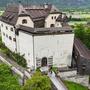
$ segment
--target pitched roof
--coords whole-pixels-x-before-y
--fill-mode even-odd
[[[58,9],[54,6],[50,4],[49,6],[48,4],[46,8],[45,5],[41,5],[35,6],[37,5],[22,6],[20,3],[20,5],[12,4],[13,5],[8,5],[8,6],[2,16],[1,20],[12,25],[15,25],[18,18],[18,16],[23,16],[23,15],[27,16],[27,15],[31,17],[33,21],[35,21],[45,19],[46,16],[50,13],[60,13]]]
[[[62,18],[62,14],[60,14],[56,20],[56,21],[61,22],[63,22]]]
[[[19,9],[18,5],[9,5],[6,9],[2,16],[1,15],[1,19],[0,20],[9,24],[14,25],[15,25],[18,18],[18,15]]]

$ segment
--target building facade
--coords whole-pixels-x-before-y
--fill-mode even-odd
[[[5,45],[7,47],[13,52],[18,53],[20,53],[20,55],[23,55],[27,62],[27,67],[33,68],[36,69],[37,67],[41,67],[48,66],[52,65],[56,67],[66,67],[71,66],[72,56],[73,44],[74,38],[74,34],[72,29],[68,24],[68,17],[57,9],[55,6],[51,5],[46,5],[48,4],[36,6],[34,5],[24,6],[20,4],[18,5],[10,5],[8,6],[3,14],[0,19],[0,27],[1,29],[2,41]]]

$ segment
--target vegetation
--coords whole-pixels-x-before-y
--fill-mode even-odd
[[[27,66],[26,61],[26,59],[25,61],[23,54],[21,57],[19,53],[18,54],[10,51],[2,42],[1,37],[0,38],[0,51],[4,53],[5,55],[6,53],[6,57],[7,56],[16,62],[20,65],[24,67],[26,67]]]
[[[42,75],[41,72],[37,71],[36,72],[30,80],[27,80],[26,84],[22,87],[22,90],[51,90],[51,82],[47,76],[46,75]]]
[[[0,11],[0,17],[3,13],[3,11]]]
[[[17,77],[18,76],[13,76],[13,74],[12,74],[10,69],[7,65],[3,64],[0,64],[0,90],[20,90],[21,87],[18,82]]]
[[[90,27],[80,24],[78,25],[76,25],[75,30],[75,36],[78,38],[90,49]]]
[[[65,85],[67,86],[68,90],[88,90],[88,88],[83,86],[79,84],[77,84],[73,82],[68,81],[64,81]]]
[[[54,71],[57,75],[58,71],[58,68],[56,67],[52,67],[52,71]]]

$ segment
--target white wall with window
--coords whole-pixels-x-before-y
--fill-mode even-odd
[[[74,38],[74,34],[60,34],[58,35],[48,35],[38,36],[34,36],[34,51],[35,61],[38,62],[35,60],[40,60],[41,58],[41,61],[44,56],[45,58],[46,56],[47,60],[50,60],[47,58],[51,58],[52,57],[51,61],[52,60],[53,60],[53,64],[54,66],[59,67],[64,67],[71,66],[72,57],[73,45]],[[52,62],[48,61],[46,62],[52,63]]]
[[[34,24],[32,20],[29,16],[25,16],[21,17],[18,17],[18,19],[16,25],[22,25],[30,27],[34,27]]]
[[[45,22],[45,26],[46,28],[55,27],[56,20],[60,14],[50,14],[46,17]]]
[[[53,64],[54,66],[59,67],[64,67],[71,66],[72,56],[73,44],[74,38],[74,34],[65,34],[53,35],[49,35],[33,36],[30,34],[20,31],[19,32],[19,37],[18,35],[19,45],[19,51],[21,55],[26,55],[24,56],[27,61],[28,67],[29,67],[33,68],[31,67],[37,68],[37,67],[42,65],[42,58],[46,57],[48,61],[47,60],[47,65]]]
[[[13,26],[5,23],[1,21],[0,24],[1,24],[1,28],[2,42],[6,45],[4,46],[8,47],[11,51],[16,52],[16,41],[15,30]],[[13,39],[14,39],[14,40],[13,41]]]
[[[19,36],[17,37],[18,39],[18,45],[17,49],[18,47],[18,51],[21,55],[25,55],[24,56],[27,61],[27,67],[33,68],[35,64],[34,59],[34,55],[33,48],[34,50],[33,43],[33,36],[24,32],[20,31],[19,32]]]

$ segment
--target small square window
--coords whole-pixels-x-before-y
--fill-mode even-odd
[[[27,24],[27,20],[25,19],[23,19],[22,22],[22,24]]]
[[[53,18],[56,19],[56,16]]]
[[[13,38],[13,41],[16,42],[16,38]]]
[[[8,27],[6,25],[6,30],[8,30]]]
[[[9,39],[12,40],[12,38],[13,37],[9,36]]]
[[[5,33],[3,32],[4,37],[5,35]]]
[[[8,37],[8,35],[6,34],[7,39]]]
[[[52,18],[53,20],[53,15]]]
[[[0,25],[3,27],[3,24]]]
[[[11,28],[11,31],[13,31],[13,28]]]

